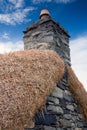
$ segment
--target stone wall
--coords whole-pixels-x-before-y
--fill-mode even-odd
[[[35,117],[36,127],[31,130],[87,130],[87,125],[84,119],[84,118],[80,112],[72,95],[70,91],[70,88],[67,82],[67,72],[66,72],[63,78],[58,85],[57,85],[55,90],[48,98],[45,108],[37,113]],[[70,54],[69,41],[69,37],[70,37],[67,32],[60,24],[55,21],[50,17],[48,17],[44,19],[41,19],[38,21],[27,27],[26,31],[24,31],[24,49],[48,49],[56,51],[60,56],[62,58],[66,65],[70,65]]]
[[[36,127],[33,129],[31,130],[87,130],[87,124],[84,119],[84,118],[80,112],[73,97],[72,96],[71,92],[70,91],[68,83],[67,85],[67,80],[66,76],[67,74],[66,72],[63,78],[57,86],[53,93],[49,96],[46,104],[46,107],[37,114],[35,118],[36,122]]]

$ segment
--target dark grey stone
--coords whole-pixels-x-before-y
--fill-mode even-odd
[[[37,35],[41,34],[41,31],[37,31],[37,32],[32,33],[32,36],[39,36]]]
[[[82,122],[77,122],[77,126],[79,127],[83,127],[84,123]]]
[[[57,87],[56,87],[52,94],[51,95],[57,98],[63,98],[63,90]]]
[[[84,130],[86,129],[79,128],[75,128],[75,130]]]
[[[54,103],[50,101],[48,101],[47,104],[50,105],[54,105]]]
[[[69,104],[65,107],[68,109],[72,111],[74,111],[74,106],[73,105],[69,105]]]
[[[84,118],[82,114],[78,114],[79,119],[83,119]]]
[[[55,127],[45,126],[44,125],[44,130],[56,130],[56,128]]]
[[[47,110],[52,111],[54,113],[59,114],[63,114],[64,113],[62,108],[58,106],[49,105],[47,108]]]
[[[59,105],[59,99],[54,97],[48,97],[48,103],[50,101],[51,102],[55,104],[55,105]]]
[[[64,116],[63,117],[69,120],[72,119],[72,115],[70,114],[64,114]]]
[[[71,123],[71,128],[75,129],[76,128],[76,124],[74,123],[75,122]]]
[[[55,125],[57,120],[55,115],[50,113],[46,113],[43,109],[43,113],[42,111],[38,111],[40,112],[36,114],[34,120],[35,118],[35,124],[38,125],[51,125],[49,126],[54,125]]]
[[[63,98],[69,102],[74,102],[74,101],[73,97],[65,93],[64,92]]]
[[[56,130],[65,130],[62,128],[56,128]]]
[[[70,127],[71,129],[71,122],[69,120],[61,119],[60,118],[61,126],[62,124],[63,128],[67,128]]]

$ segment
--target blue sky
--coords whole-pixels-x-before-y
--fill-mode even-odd
[[[87,91],[87,79],[86,81],[87,73],[87,29],[87,0],[0,0],[0,53],[4,53],[17,50],[23,50],[23,32],[26,28],[29,25],[34,22],[38,20],[39,18],[40,11],[44,8],[48,9],[52,17],[62,25],[69,33],[71,37],[70,40],[71,56],[71,60],[72,66],[76,73],[79,78],[84,85]]]

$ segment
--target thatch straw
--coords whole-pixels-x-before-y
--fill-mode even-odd
[[[42,50],[31,50],[27,51],[21,51],[7,54],[1,55],[0,56],[0,124],[1,130],[24,130],[24,127],[27,128],[35,126],[32,120],[36,112],[41,108],[42,108],[46,101],[47,97],[53,90],[56,85],[56,84],[62,77],[64,73],[64,63],[54,51]]]
[[[83,114],[87,121],[87,93],[84,88],[81,82],[79,81],[71,67],[67,67],[68,71],[68,82],[70,86],[71,91],[73,95],[73,96],[77,102],[77,103]]]

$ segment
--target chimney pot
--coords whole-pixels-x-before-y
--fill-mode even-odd
[[[40,19],[44,19],[50,16],[50,14],[48,10],[47,9],[43,9],[42,11],[41,9],[40,18]]]

